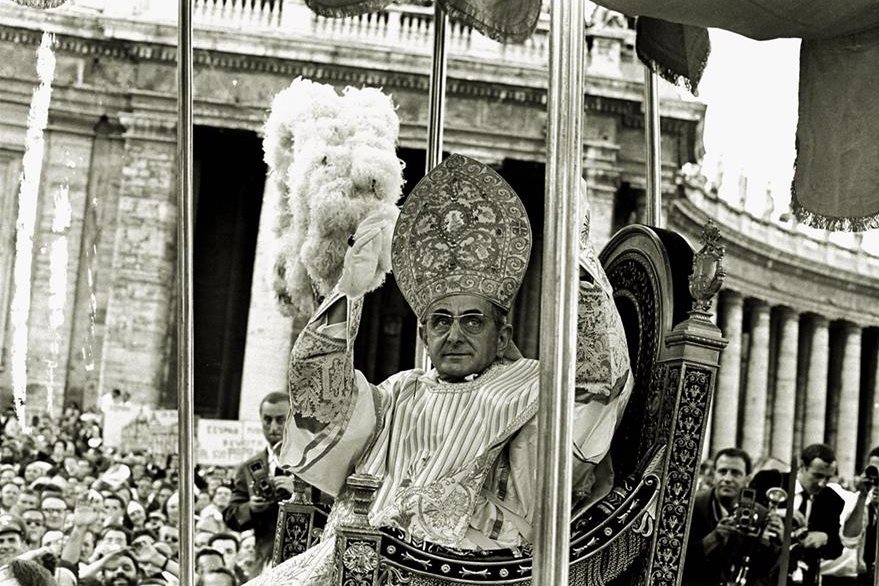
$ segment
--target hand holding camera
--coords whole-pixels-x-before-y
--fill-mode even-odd
[[[293,491],[293,478],[284,475],[271,477],[265,464],[260,461],[253,461],[248,466],[252,480],[250,487],[250,506],[253,511],[258,512],[265,511],[273,503],[288,497]]]

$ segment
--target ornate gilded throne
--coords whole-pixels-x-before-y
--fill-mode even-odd
[[[614,296],[624,324],[635,381],[634,390],[610,449],[617,484],[607,496],[586,508],[576,505],[572,512],[570,554],[570,583],[577,585],[608,584],[647,584],[673,586],[680,584],[695,485],[707,413],[716,378],[720,353],[726,342],[710,319],[710,302],[723,277],[717,231],[710,224],[703,234],[703,247],[697,254],[679,234],[638,225],[621,229],[599,255],[614,290]],[[366,518],[377,483],[372,478],[353,475],[347,483],[355,492],[354,512],[338,532],[338,584],[372,586],[474,584],[529,584],[533,558],[529,548],[480,552],[453,550],[425,542],[413,542],[397,530],[372,528]],[[327,512],[311,502],[306,489],[281,506],[273,560],[277,563],[310,547],[317,540]]]

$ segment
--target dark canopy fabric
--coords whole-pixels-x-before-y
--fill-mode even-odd
[[[640,59],[646,63],[653,63],[661,76],[673,83],[685,86],[690,92],[695,94],[705,68],[710,50],[710,42],[707,29],[699,27],[674,23],[648,17],[638,17],[637,22],[636,50]]]
[[[522,43],[532,35],[536,27],[541,9],[541,0],[436,0],[451,17],[472,26],[487,36],[500,42]],[[339,17],[352,16],[380,10],[391,4],[393,0],[306,0],[307,5],[318,14],[330,17]]]
[[[634,16],[646,16],[683,24],[704,27],[720,28],[759,40],[787,37],[796,37],[806,39],[820,39],[854,34],[879,26],[879,0],[640,0],[597,0],[597,4]]]

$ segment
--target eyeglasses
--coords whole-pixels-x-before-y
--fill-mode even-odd
[[[454,322],[458,321],[460,328],[466,333],[474,335],[482,333],[488,320],[487,316],[479,312],[470,312],[459,315],[454,315],[446,313],[432,313],[427,316],[426,321],[427,331],[435,335],[444,335],[450,331]]]

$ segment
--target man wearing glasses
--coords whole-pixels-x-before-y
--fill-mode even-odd
[[[492,549],[518,546],[532,542],[536,459],[539,362],[521,357],[512,340],[512,327],[507,316],[530,259],[531,232],[524,206],[510,186],[490,168],[467,157],[453,155],[430,172],[411,192],[395,225],[391,257],[396,282],[420,321],[420,332],[433,366],[399,373],[374,386],[350,365],[363,300],[330,294],[303,330],[292,350],[289,372],[291,409],[280,457],[284,466],[319,489],[344,500],[343,483],[352,472],[367,473],[382,479],[369,515],[372,525],[400,528],[416,538],[452,547]],[[588,502],[603,497],[612,486],[611,468],[606,456],[632,387],[625,337],[612,297],[612,291],[588,240],[588,216],[581,233],[575,420],[573,492]],[[274,569],[271,580],[293,581],[314,574],[332,554],[332,539]]]
[[[44,516],[45,524],[47,530],[63,530],[67,512],[67,504],[60,495],[52,494],[42,496],[41,505],[41,510]]]

